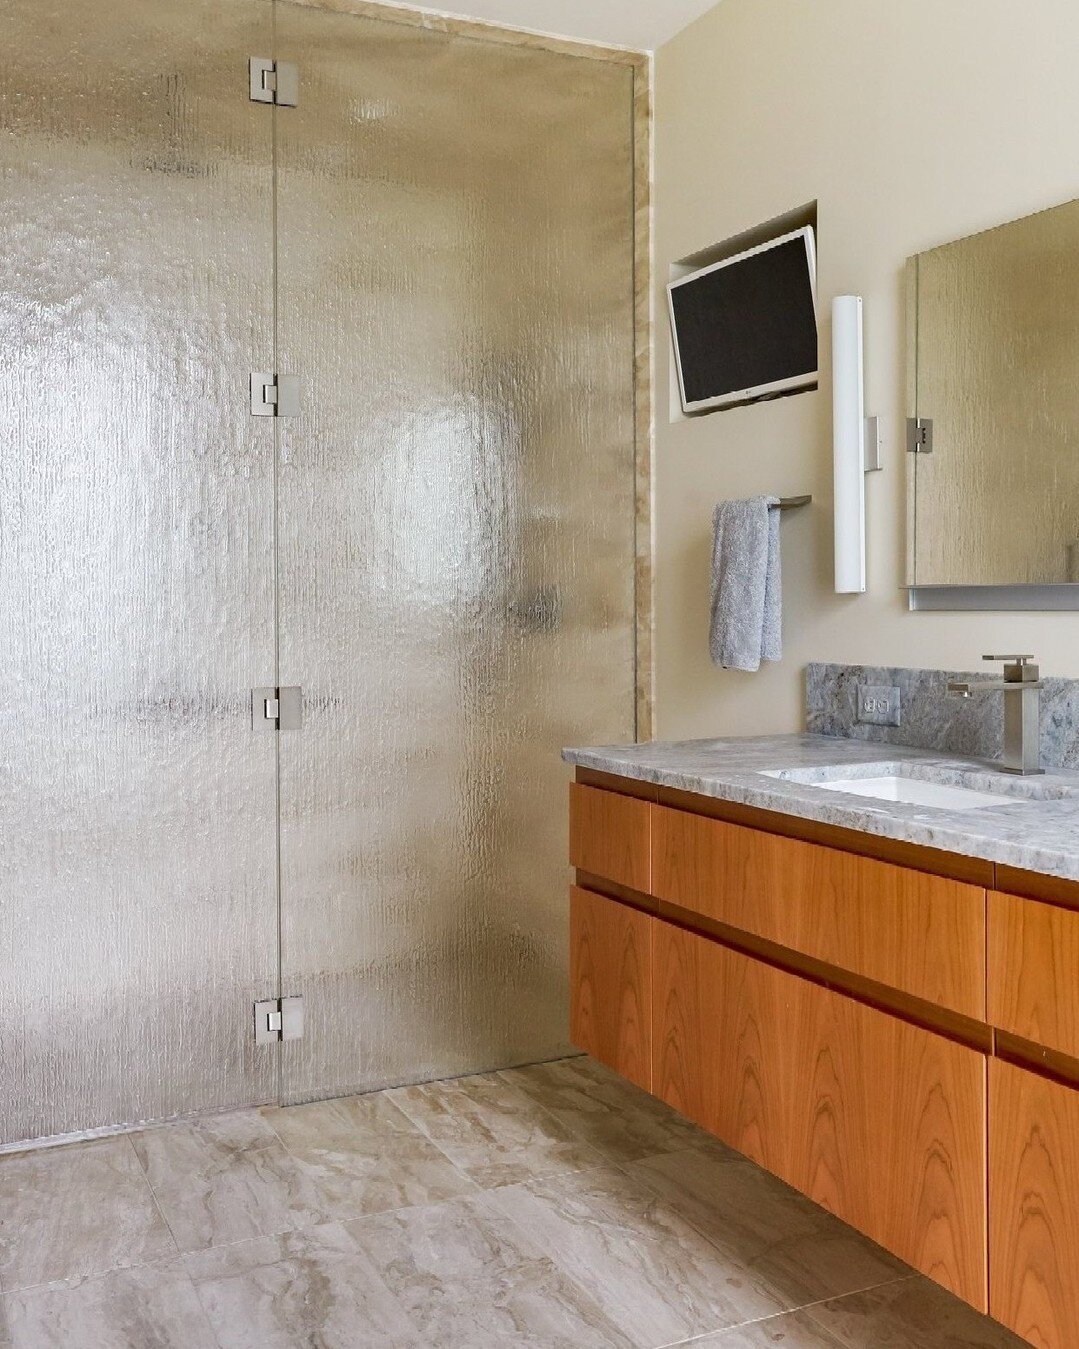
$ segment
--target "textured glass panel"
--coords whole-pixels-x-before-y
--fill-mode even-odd
[[[1079,202],[1074,202],[919,255],[913,262],[916,291],[911,321],[917,342],[916,394],[918,415],[934,421],[934,453],[915,457],[914,582],[920,585],[991,585],[1079,582],[1079,278]]]
[[[278,111],[281,366],[304,376],[304,415],[280,424],[281,682],[305,686],[305,727],[281,737],[283,991],[306,996],[306,1038],[282,1047],[287,1100],[552,1056],[566,1049],[566,776],[558,751],[566,743],[633,737],[633,388],[631,75],[627,67],[279,4],[278,54],[302,62],[301,108]]]
[[[247,690],[273,680],[272,425],[247,413],[247,372],[270,364],[272,304],[271,110],[247,101],[246,57],[269,49],[272,8],[261,0],[120,0],[106,5],[10,0],[4,7],[4,68],[0,94],[0,680],[0,1142],[272,1097],[277,1057],[251,1045],[251,1001],[276,987],[275,737],[251,735]]]

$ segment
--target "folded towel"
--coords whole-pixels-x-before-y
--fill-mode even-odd
[[[758,671],[762,659],[776,662],[781,656],[781,583],[779,526],[779,511],[768,508],[778,504],[778,498],[761,496],[746,500],[721,502],[715,509],[713,519],[714,535],[711,578],[711,615],[709,641],[712,662],[719,666],[747,671]]]

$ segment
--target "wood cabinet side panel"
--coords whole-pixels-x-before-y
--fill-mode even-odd
[[[1079,912],[995,891],[989,895],[989,1018],[995,1026],[1032,1042],[1079,1058]]]
[[[990,1155],[989,1178],[991,1314],[1039,1349],[1072,1349],[1079,1344],[1079,1092],[996,1059],[990,1065]]]
[[[985,892],[980,887],[844,852],[655,805],[652,826],[652,892],[663,900],[978,1020],[985,1018]]]
[[[574,886],[570,893],[570,1036],[576,1046],[648,1092],[652,1090],[652,919],[646,914]]]
[[[629,888],[648,893],[651,887],[650,805],[647,801],[571,782],[569,789],[570,822],[569,827],[570,863],[576,868],[616,882]]]

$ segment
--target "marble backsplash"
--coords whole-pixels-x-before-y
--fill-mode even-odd
[[[812,663],[806,669],[806,730],[811,733],[843,737],[875,743],[898,745],[995,760],[1001,756],[1003,737],[1002,693],[983,693],[966,700],[946,693],[949,680],[982,679],[1001,672],[1001,667],[988,664],[976,671],[951,671]],[[1043,768],[1079,769],[1079,680],[1045,677],[1041,700],[1040,723],[1041,761]],[[899,687],[901,695],[900,726],[882,726],[859,721],[857,688],[863,684]]]

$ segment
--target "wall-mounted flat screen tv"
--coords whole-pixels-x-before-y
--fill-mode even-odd
[[[818,342],[816,318],[816,253],[813,227],[808,226],[677,279],[668,286],[669,307],[682,407],[687,414],[784,394],[815,386],[818,372]]]

